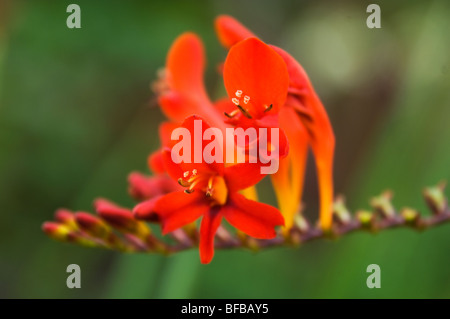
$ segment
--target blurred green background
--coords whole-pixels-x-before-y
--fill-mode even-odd
[[[222,13],[234,15],[266,41],[284,47],[301,62],[309,74],[330,115],[337,137],[335,180],[337,192],[345,194],[350,209],[368,208],[368,199],[386,189],[394,190],[396,207],[410,206],[426,212],[421,195],[422,188],[450,178],[450,18],[450,3],[446,1],[376,1],[381,7],[382,29],[368,29],[366,7],[372,1],[146,1],[3,1],[0,8],[0,298],[340,298],[450,298],[450,225],[444,225],[420,234],[407,229],[386,231],[376,235],[364,233],[351,234],[337,241],[323,240],[306,244],[299,249],[281,248],[254,254],[247,251],[218,251],[211,265],[201,265],[196,250],[165,258],[157,255],[127,255],[55,242],[45,236],[40,228],[43,221],[52,219],[55,209],[61,207],[91,211],[92,200],[101,195],[126,206],[134,204],[127,194],[126,175],[133,170],[147,171],[146,156],[157,147],[157,125],[163,119],[148,85],[156,78],[156,70],[165,64],[165,53],[177,35],[190,29],[204,38],[208,56],[206,80],[210,92],[219,92],[222,84],[216,73],[216,66],[226,55],[214,35],[213,18]],[[316,217],[317,196],[314,165],[309,161],[304,199],[309,216]],[[66,267],[73,262],[80,265],[82,274],[81,289],[68,289]],[[81,29],[68,29],[66,8],[72,2],[81,6]],[[366,267],[373,263],[381,266],[381,289],[368,289]],[[262,187],[267,201],[273,201],[269,182]]]

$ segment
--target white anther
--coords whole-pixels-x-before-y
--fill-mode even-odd
[[[237,90],[235,94],[239,99],[241,97],[243,92],[241,91],[243,90]]]
[[[192,174],[193,176],[197,175],[197,170],[195,169],[192,170]]]
[[[190,173],[189,171],[185,171],[183,174],[184,178],[188,177]]]
[[[232,102],[236,105],[239,105],[239,100],[236,98],[232,98]]]
[[[250,98],[250,97],[246,95],[244,98],[244,103],[247,104],[249,102]]]

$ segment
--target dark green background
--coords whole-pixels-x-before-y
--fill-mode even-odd
[[[265,40],[288,50],[303,64],[329,112],[337,136],[335,184],[337,192],[345,194],[351,209],[367,208],[370,197],[388,188],[394,190],[397,207],[410,206],[426,211],[421,195],[422,187],[450,178],[450,37],[450,3],[446,1],[380,1],[382,29],[367,29],[366,1],[218,1],[2,1],[0,14],[0,298],[96,298],[100,297],[145,298],[450,298],[450,224],[420,234],[407,229],[388,231],[375,235],[358,232],[336,241],[324,240],[306,244],[299,249],[281,248],[255,254],[245,251],[218,251],[211,265],[200,265],[197,251],[186,252],[167,258],[155,255],[127,255],[54,242],[41,233],[41,222],[51,219],[55,209],[61,207],[91,211],[92,200],[98,196],[108,197],[125,206],[134,204],[127,196],[126,175],[133,170],[147,171],[146,156],[157,147],[157,125],[163,118],[149,89],[158,68],[164,65],[166,52],[177,35],[190,29],[204,38],[208,56],[207,86],[212,96],[224,91],[215,67],[226,55],[214,36],[213,18],[221,12],[234,15]],[[309,162],[304,199],[309,217],[316,218],[317,196],[314,166]],[[66,288],[66,266],[73,263],[80,264],[82,273],[82,289]],[[74,2],[81,6],[82,29],[66,28],[66,6]],[[373,263],[381,266],[381,289],[368,289],[366,267]],[[274,201],[269,182],[260,187],[265,200]]]

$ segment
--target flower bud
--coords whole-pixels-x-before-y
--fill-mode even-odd
[[[103,239],[107,238],[111,233],[111,229],[104,221],[97,217],[88,213],[82,212],[76,212],[75,217],[76,221],[80,229],[92,236]]]
[[[63,209],[58,209],[55,213],[55,220],[62,223],[66,225],[72,229],[77,229],[77,225],[76,223],[74,214],[69,210],[62,208]]]
[[[71,231],[71,230],[67,225],[56,222],[44,222],[42,226],[42,229],[47,235],[53,239],[61,241],[67,241],[68,239],[68,235]]]
[[[129,175],[128,179],[129,185],[129,192],[132,197],[140,201],[154,198],[154,197],[166,194],[180,189],[178,184],[172,180],[169,176],[165,175],[159,175],[148,177],[136,172],[134,172]]]
[[[154,207],[157,201],[161,196],[158,196],[151,199],[142,202],[135,206],[133,210],[133,215],[134,213],[135,218],[149,221],[154,222],[159,222],[160,220],[159,216],[154,212]]]
[[[427,204],[430,208],[434,214],[439,214],[443,212],[444,212],[447,207],[448,203],[446,198],[444,194],[445,184],[446,183],[442,183],[438,185],[438,186],[426,188],[423,192]]]
[[[95,208],[98,214],[109,224],[113,227],[122,232],[131,233],[141,238],[144,238],[150,234],[150,229],[142,222],[138,221],[134,218],[132,213],[129,209],[123,208],[107,200],[103,199],[97,199],[94,203]]]

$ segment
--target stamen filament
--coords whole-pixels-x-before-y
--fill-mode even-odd
[[[251,115],[249,114],[247,110],[245,110],[242,106],[238,105],[237,106],[239,109],[244,115],[245,116],[250,119],[252,119]]]
[[[181,178],[180,179],[179,177],[178,182],[182,187],[188,187],[192,184],[190,182],[185,180]]]
[[[273,104],[270,104],[270,106],[266,107],[264,111],[265,112],[267,112],[271,110],[273,106]]]
[[[224,115],[228,117],[228,118],[232,118],[236,116],[238,114],[239,110],[234,110],[230,113],[224,112]]]
[[[213,187],[213,183],[214,177],[210,177],[208,181],[207,189],[206,191],[206,195],[207,197],[211,197],[212,195]]]

